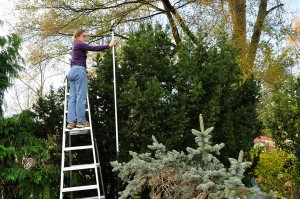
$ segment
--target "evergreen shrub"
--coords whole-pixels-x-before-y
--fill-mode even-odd
[[[275,193],[270,190],[270,194],[266,194],[260,191],[258,187],[246,187],[242,182],[245,170],[252,162],[243,162],[243,153],[241,150],[238,160],[230,158],[231,167],[227,168],[212,154],[221,155],[220,150],[224,147],[224,143],[212,145],[211,138],[211,133],[214,127],[204,130],[203,118],[200,114],[200,131],[192,129],[192,133],[196,136],[195,141],[198,146],[196,149],[187,147],[187,153],[174,151],[167,151],[165,146],[157,141],[152,135],[153,143],[147,147],[152,151],[148,153],[139,154],[135,152],[130,152],[132,158],[128,163],[111,162],[114,172],[118,172],[118,176],[123,182],[127,184],[126,188],[120,194],[120,199],[124,199],[130,197],[138,195],[147,189],[150,190],[149,197],[154,199],[163,198],[177,198],[224,199],[226,198],[235,199],[239,198],[244,199],[275,198]]]

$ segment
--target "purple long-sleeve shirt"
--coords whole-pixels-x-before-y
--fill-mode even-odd
[[[107,49],[109,49],[109,45],[105,45],[93,46],[86,44],[88,43],[82,42],[77,42],[75,41],[72,48],[72,59],[71,63],[72,67],[74,65],[82,66],[86,67],[87,51],[101,51]]]

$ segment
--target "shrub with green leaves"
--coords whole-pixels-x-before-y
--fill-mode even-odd
[[[295,165],[295,170],[297,177],[295,182],[299,188],[300,184],[300,135],[299,137],[300,131],[299,125],[300,123],[300,77],[292,77],[289,79],[281,83],[276,84],[273,93],[271,100],[268,104],[271,104],[266,112],[269,113],[266,119],[265,123],[268,131],[272,133],[272,137],[276,143],[277,146],[286,151],[293,154],[296,158]]]
[[[257,199],[260,198],[275,198],[275,194],[272,192],[269,194],[265,194],[260,191],[258,187],[247,188],[242,182],[245,170],[251,163],[242,161],[243,157],[243,153],[241,150],[238,160],[230,158],[231,167],[227,169],[213,154],[220,155],[220,150],[224,147],[224,143],[213,145],[210,140],[212,128],[204,130],[202,117],[200,114],[200,127],[201,131],[195,130],[191,132],[196,136],[195,140],[198,145],[196,149],[187,147],[187,154],[183,152],[171,151],[167,151],[165,146],[157,141],[154,136],[152,137],[154,144],[147,147],[153,152],[140,154],[130,151],[132,158],[128,163],[120,163],[116,161],[111,163],[114,172],[118,172],[118,175],[123,182],[127,184],[126,189],[120,193],[120,199],[124,199],[128,197],[138,195],[146,189],[150,189],[150,198],[204,198],[218,199],[233,198]]]
[[[51,160],[50,151],[51,144],[45,140],[34,136],[39,129],[38,128],[35,114],[30,111],[24,111],[18,115],[3,120],[0,124],[0,198],[10,199],[17,198],[31,199],[39,198],[48,199],[57,198],[57,194],[59,189],[59,176],[60,172],[59,167],[56,167]]]
[[[295,169],[296,165],[295,164],[296,159],[293,155],[286,152],[282,151],[273,150],[260,154],[260,159],[255,169],[255,175],[262,180],[261,184],[262,188],[266,191],[273,190],[277,192],[277,197],[283,197],[291,199],[299,198],[300,189],[295,185],[297,174],[296,176]]]

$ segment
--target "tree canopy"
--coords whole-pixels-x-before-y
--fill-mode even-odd
[[[262,43],[271,45],[269,38],[277,37],[280,34],[288,34],[281,31],[287,26],[282,19],[284,5],[282,0],[262,0],[258,1],[248,0],[206,0],[202,1],[196,0],[173,1],[167,0],[155,0],[137,1],[133,0],[101,1],[89,1],[77,2],[60,0],[58,1],[40,0],[35,2],[27,1],[23,1],[17,6],[22,12],[22,17],[19,24],[19,30],[23,35],[34,34],[49,38],[64,39],[72,35],[72,32],[79,27],[85,28],[90,33],[92,38],[102,37],[107,35],[113,25],[117,27],[117,35],[126,39],[126,32],[134,27],[142,21],[146,22],[158,20],[170,26],[173,39],[176,46],[180,46],[184,36],[189,37],[194,44],[201,45],[200,40],[196,32],[198,29],[207,30],[207,34],[212,35],[216,31],[225,30],[231,33],[232,42],[235,47],[240,49],[240,54],[239,58],[243,72],[246,78],[256,71],[255,63],[256,57]],[[214,23],[214,27],[209,25]]]
[[[3,103],[4,93],[6,90],[11,84],[12,79],[16,77],[18,73],[18,72],[21,68],[20,63],[21,65],[21,59],[19,55],[19,50],[21,42],[20,38],[17,35],[13,34],[12,35],[4,36],[0,36],[0,89],[0,107],[1,105],[0,114],[0,119],[2,116],[2,107]]]
[[[198,125],[198,119],[194,112],[200,112],[207,116],[207,123],[216,127],[212,140],[216,143],[224,142],[227,146],[222,150],[221,161],[228,165],[228,157],[237,157],[239,150],[249,151],[253,144],[253,139],[260,134],[261,124],[258,120],[256,109],[259,98],[259,84],[253,77],[244,82],[240,67],[235,58],[237,51],[229,43],[226,34],[219,36],[217,43],[206,41],[205,36],[199,31],[199,38],[201,38],[202,48],[196,45],[187,37],[183,42],[180,50],[175,50],[168,35],[169,29],[165,29],[160,25],[142,24],[139,30],[128,35],[128,40],[118,52],[117,73],[117,90],[119,125],[120,155],[121,161],[129,160],[128,151],[145,152],[153,135],[164,142],[166,146],[178,150],[184,150],[186,146],[192,146],[196,144],[188,130]],[[112,72],[112,61],[110,51],[97,58],[96,73],[90,84],[90,100],[92,106],[93,124],[97,139],[100,143],[100,155],[106,160],[115,161],[114,114]],[[106,161],[103,165],[105,178],[105,182],[114,184],[111,188],[116,187],[110,165]]]

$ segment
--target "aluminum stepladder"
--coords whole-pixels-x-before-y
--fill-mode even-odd
[[[92,191],[92,190],[96,191],[97,195],[96,196],[80,197],[83,199],[105,199],[104,191],[104,187],[103,183],[98,150],[96,141],[93,134],[90,110],[89,98],[87,92],[87,107],[86,111],[88,112],[88,120],[91,127],[78,128],[70,129],[72,130],[66,128],[67,109],[69,94],[69,85],[66,77],[65,84],[65,91],[64,112],[63,129],[62,148],[61,171],[60,194],[60,199],[64,199],[64,194],[69,193],[69,198],[73,199],[73,192],[88,191]],[[83,170],[93,170],[95,177],[95,183],[90,185],[76,186],[72,186],[72,171],[81,171]],[[93,162],[88,164],[84,164],[74,165],[72,163],[72,155],[77,152],[78,153],[84,150],[88,150],[92,151],[92,156]],[[76,146],[72,146],[71,139],[72,141],[72,136],[83,135],[87,135],[90,134],[91,143],[87,145]],[[63,187],[67,184],[64,182],[64,178],[68,171],[69,173],[69,187]],[[69,165],[65,166],[66,159],[66,155],[68,155]],[[102,190],[100,187],[98,172],[98,168],[99,170]],[[66,141],[68,135],[68,146],[66,146]]]

